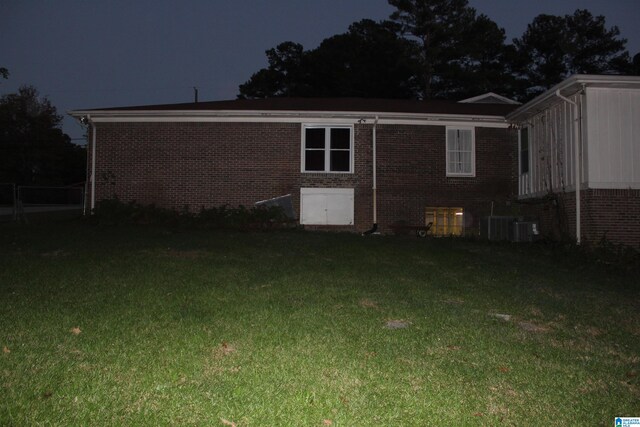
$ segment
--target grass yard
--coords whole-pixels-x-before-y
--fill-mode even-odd
[[[104,228],[71,222],[55,224],[0,225],[0,425],[93,425],[331,426],[528,425],[613,426],[615,416],[640,416],[640,286],[638,272],[619,271],[543,245],[523,246],[441,239],[423,239],[289,231],[266,233],[199,231],[172,232],[155,228]]]

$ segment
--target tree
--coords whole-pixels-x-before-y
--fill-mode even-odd
[[[463,30],[460,44],[458,48],[458,57],[443,61],[438,68],[439,72],[434,77],[431,88],[433,97],[458,100],[489,92],[494,92],[510,97],[514,95],[514,81],[507,65],[509,56],[508,49],[505,45],[505,31],[485,15],[476,16],[472,23]]]
[[[9,72],[7,68],[1,67],[0,68],[0,77],[2,77],[4,79],[8,79],[9,75]]]
[[[319,96],[393,98],[416,98],[415,76],[416,68],[412,52],[413,44],[397,35],[399,27],[390,21],[376,22],[367,19],[351,24],[348,32],[325,39],[318,48],[308,53],[309,74],[309,86],[312,90],[312,96]]]
[[[47,98],[40,98],[37,90],[30,86],[22,86],[17,93],[5,95],[0,98],[0,182],[11,182],[19,184],[60,185],[83,181],[85,174],[85,149],[71,143],[70,138],[60,129],[62,118]]]
[[[420,66],[420,70],[416,76],[420,86],[419,96],[424,99],[435,98],[459,99],[489,91],[498,91],[504,84],[507,77],[502,64],[505,53],[505,32],[485,15],[476,15],[476,10],[468,5],[468,0],[388,0],[397,10],[391,14],[391,19],[401,25],[402,33],[416,44],[418,55],[416,59]]]
[[[260,98],[290,96],[298,96],[304,89],[303,61],[305,54],[303,45],[289,41],[280,44],[275,48],[270,49],[266,51],[269,66],[253,74],[249,80],[239,86],[239,98]]]
[[[514,39],[512,44],[505,44],[505,31],[485,15],[478,15],[466,0],[388,0],[396,9],[391,15],[391,21],[374,22],[366,19],[352,24],[346,33],[327,38],[315,50],[305,51],[301,44],[287,42],[267,51],[268,67],[260,70],[239,88],[239,98],[260,98],[280,96],[415,98],[425,99],[436,98],[459,100],[491,91],[524,102],[575,73],[605,73],[640,74],[640,55],[631,60],[617,26],[607,29],[603,16],[595,17],[587,10],[578,10],[572,15],[561,16],[541,15],[535,18],[521,38]]]
[[[631,66],[631,60],[628,53],[625,49],[626,39],[619,38],[620,32],[616,25],[607,30],[604,16],[594,17],[589,11],[577,9],[573,15],[557,16],[542,14],[534,19],[521,38],[513,39],[516,55],[514,70],[516,76],[524,85],[523,99],[528,99],[548,89],[573,74],[604,74],[628,72]]]
[[[415,97],[414,77],[416,68],[411,51],[414,44],[398,36],[398,26],[388,21],[378,23],[371,20],[362,20],[351,25],[346,33],[327,38],[314,50],[304,51],[302,45],[291,42],[285,42],[266,52],[269,66],[252,75],[251,79],[239,87],[239,98],[258,98],[288,96],[311,97],[367,97],[400,98]]]

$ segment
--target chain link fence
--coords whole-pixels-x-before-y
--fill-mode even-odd
[[[16,220],[17,216],[17,202],[16,185],[12,183],[0,183],[0,220]]]
[[[53,218],[63,216],[78,216],[83,213],[85,188],[83,184],[71,186],[20,186],[9,183],[2,183],[0,187],[0,220],[4,221],[19,220],[28,221],[29,218]]]

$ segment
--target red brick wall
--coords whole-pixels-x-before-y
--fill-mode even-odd
[[[123,201],[135,200],[140,203],[178,209],[188,206],[192,211],[226,204],[252,206],[255,201],[292,193],[295,210],[298,214],[300,187],[355,188],[355,230],[362,231],[369,229],[373,222],[372,199],[372,124],[358,124],[354,125],[355,145],[354,151],[355,169],[353,174],[301,173],[301,125],[293,123],[97,123],[96,200],[111,198],[116,195]],[[414,224],[423,224],[425,206],[463,207],[467,213],[468,226],[476,227],[480,216],[488,215],[493,200],[498,208],[517,192],[516,169],[516,134],[504,129],[476,128],[476,178],[447,178],[445,160],[445,126],[378,125],[378,221],[382,231],[389,231],[388,226],[399,219]]]
[[[582,230],[583,238],[590,242],[597,243],[603,238],[613,243],[627,245],[640,249],[640,190],[622,189],[605,190],[601,189],[592,189],[586,191],[582,199],[585,206],[582,216]]]
[[[587,245],[598,245],[603,239],[615,244],[620,244],[640,248],[640,190],[624,189],[589,189],[581,191],[581,241]],[[575,192],[556,195],[556,200],[539,201],[528,205],[526,210],[529,215],[539,220],[542,234],[546,237],[554,240],[567,239],[576,240],[576,213]],[[531,199],[528,203],[537,201]]]
[[[144,204],[154,203],[159,206],[180,209],[186,205],[195,210],[228,204],[234,206],[239,205],[252,206],[254,202],[285,194],[298,192],[300,176],[300,126],[293,124],[227,123],[98,123],[97,130],[96,196],[98,200],[116,195],[124,201],[135,200]]]
[[[516,155],[517,141],[515,132],[506,129],[476,128],[476,177],[446,177],[446,128],[442,126],[380,126],[377,133],[378,149],[378,188],[379,222],[383,231],[388,230],[388,226],[398,221],[404,221],[411,225],[424,225],[425,207],[462,207],[465,212],[465,226],[468,232],[475,233],[479,227],[479,219],[490,214],[492,200],[494,204],[494,213],[505,209],[510,200],[517,194],[517,162]]]

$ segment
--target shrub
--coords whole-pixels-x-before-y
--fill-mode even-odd
[[[607,265],[611,265],[624,268],[628,270],[640,270],[640,252],[630,246],[614,244],[604,236],[595,247],[589,248],[596,262]]]
[[[259,230],[283,228],[292,226],[294,222],[287,217],[283,209],[277,206],[247,208],[243,206],[231,207],[225,205],[215,208],[201,209],[198,214],[191,213],[186,205],[181,211],[172,210],[151,205],[143,205],[133,201],[127,203],[123,202],[117,198],[99,201],[94,211],[94,217],[98,224],[105,225],[122,225],[126,224],[149,225],[156,225],[176,227],[198,227],[214,229]]]

